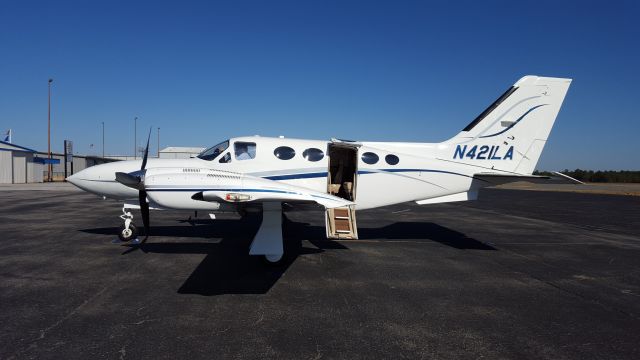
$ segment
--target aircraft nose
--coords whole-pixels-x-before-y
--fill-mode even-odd
[[[103,165],[97,165],[85,169],[78,172],[66,178],[67,181],[76,186],[86,191],[95,192],[99,192],[100,188],[100,182],[105,175],[103,169],[99,168]]]
[[[86,188],[85,183],[89,182],[90,180],[90,175],[87,170],[89,169],[84,169],[66,178],[66,181],[82,189]]]
[[[78,173],[71,175],[66,178],[66,181],[72,184],[77,186],[77,184],[79,181]]]

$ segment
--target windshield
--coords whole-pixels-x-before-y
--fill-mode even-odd
[[[228,148],[229,144],[228,140],[225,141],[220,143],[201,152],[197,157],[201,159],[210,161],[214,159],[224,151]]]

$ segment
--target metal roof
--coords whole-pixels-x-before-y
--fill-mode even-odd
[[[160,149],[160,153],[199,153],[201,152],[206,148],[202,147],[167,147],[161,150]]]
[[[37,151],[35,150],[21,146],[0,140],[0,150],[11,151],[31,152],[33,153]]]

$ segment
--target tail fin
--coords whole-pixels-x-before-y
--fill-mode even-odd
[[[524,174],[531,174],[535,168],[569,87],[572,79],[525,76],[518,81],[456,136],[443,143],[448,145],[442,155],[449,160],[485,168]]]

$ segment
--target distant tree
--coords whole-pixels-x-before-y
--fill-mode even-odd
[[[576,169],[572,171],[567,169],[560,172],[581,181],[586,182],[611,183],[640,183],[640,171],[636,171],[622,170],[618,171],[608,170],[604,171],[598,170],[599,171]],[[553,175],[551,172],[536,170],[533,174],[535,175],[548,176]]]

